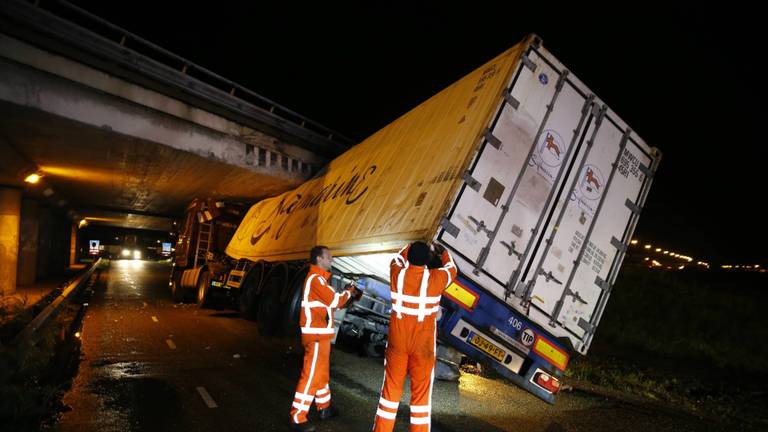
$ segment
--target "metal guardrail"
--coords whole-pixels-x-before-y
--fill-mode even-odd
[[[12,346],[17,346],[27,340],[51,318],[56,315],[66,299],[77,292],[87,279],[91,276],[103,259],[100,258],[92,264],[89,269],[79,276],[73,281],[68,284],[61,294],[44,309],[18,334],[14,338],[11,343]]]

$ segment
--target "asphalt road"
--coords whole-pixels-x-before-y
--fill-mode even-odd
[[[103,275],[84,321],[80,369],[71,389],[63,398],[68,410],[62,414],[55,428],[66,432],[158,431],[287,431],[288,415],[301,364],[302,350],[298,337],[260,337],[255,322],[242,319],[232,310],[197,309],[194,305],[176,305],[171,301],[167,284],[170,265],[139,261],[114,261]],[[719,430],[713,424],[672,408],[631,399],[578,390],[562,393],[555,405],[549,405],[506,382],[464,373],[459,382],[436,382],[433,398],[433,431],[450,432],[495,431],[706,431]],[[341,412],[341,417],[318,424],[318,431],[367,431],[371,429],[383,376],[382,359],[365,358],[336,347],[332,354],[331,386],[334,404]],[[396,430],[407,431],[407,392],[401,404]]]

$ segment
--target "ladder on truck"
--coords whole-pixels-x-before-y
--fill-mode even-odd
[[[198,232],[196,249],[194,262],[192,267],[197,269],[199,261],[201,266],[204,262],[205,263],[212,239],[212,221],[205,222],[201,222],[199,228]]]
[[[230,271],[225,285],[231,287],[240,288],[247,270],[248,264],[248,260],[242,259],[237,261],[234,269]]]

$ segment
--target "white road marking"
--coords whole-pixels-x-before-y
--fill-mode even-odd
[[[166,342],[170,349],[174,350],[176,349],[176,345],[175,344],[172,340],[168,339],[166,339]]]
[[[196,387],[196,389],[200,395],[204,402],[208,407],[209,408],[217,408],[218,406],[216,403],[204,387]]]

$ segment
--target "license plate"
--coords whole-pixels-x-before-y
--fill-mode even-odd
[[[479,335],[475,334],[471,338],[469,342],[500,362],[502,362],[506,354],[506,352],[487,340],[483,337]]]

